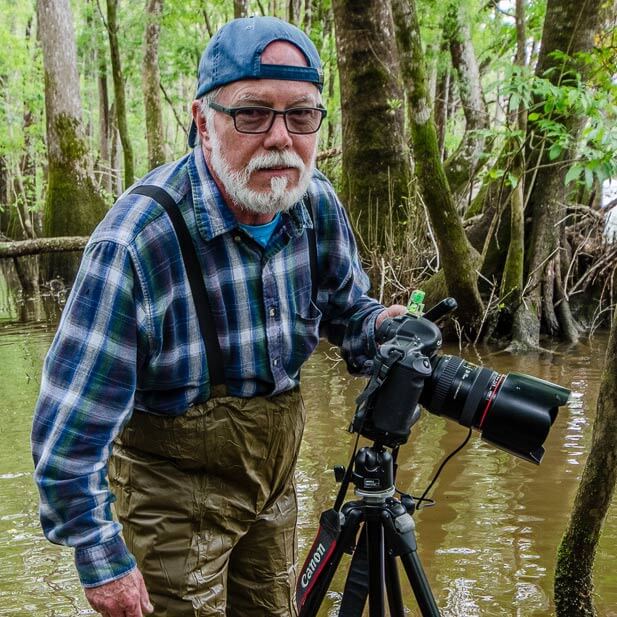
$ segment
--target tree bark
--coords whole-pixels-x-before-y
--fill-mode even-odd
[[[522,145],[517,140],[514,144],[516,151],[513,162],[513,174],[517,179],[517,183],[512,192],[510,203],[510,239],[501,284],[500,300],[507,308],[508,313],[513,314],[517,311],[521,301],[524,277],[524,208],[525,204],[524,191],[524,162]],[[526,66],[525,0],[516,0],[515,9],[517,40],[516,56],[514,61],[516,65],[522,68]],[[526,116],[522,101],[512,120],[523,134],[526,127]]]
[[[161,165],[166,161],[165,140],[164,141],[162,106],[160,87],[160,74],[158,62],[158,51],[160,31],[160,22],[164,0],[146,0],[146,25],[144,39],[144,54],[142,66],[142,83],[144,95],[144,100],[148,154],[148,168],[152,169]]]
[[[596,550],[602,529],[614,492],[617,476],[617,310],[614,314],[598,399],[596,417],[594,421],[591,446],[579,485],[569,523],[558,551],[554,589],[555,593],[556,612],[558,617],[591,617],[597,614],[593,604],[593,568]]]
[[[408,99],[409,125],[411,129],[416,175],[420,185],[420,190],[434,230],[449,293],[456,298],[459,304],[458,315],[467,333],[475,334],[480,325],[483,313],[483,305],[477,285],[478,256],[474,254],[466,238],[461,219],[458,215],[439,154],[436,130],[430,107],[426,73],[414,0],[392,0],[396,31],[396,38],[399,50],[403,79]]]
[[[111,131],[111,124],[109,103],[106,60],[101,48],[99,46],[98,51],[98,77],[97,81],[99,97],[99,147],[100,151],[99,164],[101,176],[100,184],[107,193],[112,193],[112,180],[113,174],[112,170],[110,141]]]
[[[435,92],[434,105],[434,114],[437,132],[438,146],[441,158],[444,159],[445,149],[445,140],[448,117],[448,109],[449,103],[448,99],[450,90],[450,82],[451,74],[449,67],[444,70],[442,74],[438,75]]]
[[[407,197],[410,174],[410,162],[404,135],[403,91],[399,81],[399,65],[394,41],[392,16],[389,3],[378,0],[334,0],[333,5],[341,93],[343,158],[342,163],[342,194],[359,235],[369,249],[385,250],[389,246],[400,246],[404,243],[405,224],[408,219]]]
[[[446,161],[445,169],[452,193],[456,194],[461,191],[477,171],[481,160],[487,160],[484,150],[486,138],[478,132],[489,128],[489,117],[481,85],[479,67],[471,38],[471,32],[464,5],[457,0],[451,0],[446,19],[446,29],[453,66],[456,72],[459,94],[466,122],[464,135],[457,149]]]
[[[45,76],[45,100],[47,127],[48,180],[45,208],[45,235],[52,236],[89,234],[105,213],[106,206],[94,183],[88,152],[88,146],[83,135],[82,113],[77,66],[77,57],[71,9],[68,0],[39,0],[37,6],[39,37],[42,45]],[[76,265],[76,260],[64,258],[53,260],[47,264],[48,274],[72,278]]]
[[[248,16],[248,0],[234,0],[234,18],[242,18]]]
[[[300,21],[301,7],[301,0],[288,0],[288,20],[289,22],[297,25]]]
[[[537,347],[539,343],[542,308],[542,297],[547,266],[554,253],[559,250],[560,224],[564,211],[563,205],[566,199],[565,178],[571,153],[565,152],[551,160],[549,154],[550,144],[537,121],[528,123],[528,139],[531,147],[527,157],[527,177],[531,186],[528,206],[532,221],[529,245],[526,258],[526,272],[529,290],[525,301],[518,310],[527,312],[524,320],[528,328],[519,342],[519,346]],[[578,74],[585,75],[585,66],[575,59],[565,61],[552,55],[556,51],[566,52],[572,59],[577,53],[590,51],[600,22],[603,0],[585,0],[579,3],[548,0],[536,75],[550,79],[552,83],[558,86],[574,82]],[[575,141],[581,129],[584,118],[552,114],[549,118],[564,125]]]
[[[117,124],[123,151],[124,169],[124,188],[130,186],[135,181],[134,165],[132,143],[128,129],[125,92],[118,38],[119,27],[117,17],[118,0],[107,0],[107,29],[109,41],[112,67]]]

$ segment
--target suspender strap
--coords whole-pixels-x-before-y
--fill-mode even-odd
[[[315,226],[315,214],[313,205],[307,194],[304,200],[304,204],[308,211],[310,217],[313,224],[313,228],[307,228],[307,236],[309,247],[309,254],[311,277],[311,301],[316,305],[318,286],[317,251],[316,233]]]
[[[174,199],[162,188],[151,185],[138,185],[130,193],[143,195],[149,197],[161,205],[165,210],[174,228],[180,247],[183,260],[187,274],[202,336],[205,344],[207,361],[211,388],[225,383],[223,359],[207,293],[195,246],[183,217]]]

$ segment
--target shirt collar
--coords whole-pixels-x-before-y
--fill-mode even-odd
[[[196,145],[189,159],[188,168],[196,220],[198,229],[203,238],[207,241],[238,228],[238,223],[234,215],[225,202],[208,168],[200,145]],[[304,233],[304,229],[314,227],[303,200],[301,200],[288,211],[283,213],[283,225],[291,237],[296,237]]]

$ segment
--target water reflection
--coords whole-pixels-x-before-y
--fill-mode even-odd
[[[537,468],[481,442],[476,436],[444,470],[431,493],[437,506],[423,509],[415,515],[420,556],[444,617],[480,616],[552,616],[552,581],[556,550],[563,531],[589,444],[606,339],[600,336],[593,341],[562,351],[564,355],[542,354],[522,357],[481,349],[467,355],[472,362],[483,361],[499,372],[526,372],[571,388],[575,393],[567,407],[563,408],[547,441],[545,460]],[[32,478],[29,438],[32,409],[38,392],[41,363],[56,328],[46,320],[36,323],[18,324],[0,319],[0,410],[3,420],[0,430],[0,615],[22,616],[29,613],[44,616],[94,615],[87,607],[73,568],[71,551],[51,545],[41,537],[36,511],[37,497]],[[346,430],[365,380],[350,377],[327,344],[322,345],[303,371],[303,389],[308,418],[297,474],[299,498],[299,554],[304,557],[316,531],[320,512],[332,505],[337,490],[331,470],[333,464],[347,464],[353,443]],[[410,442],[401,448],[397,485],[402,490],[420,496],[444,457],[463,441],[467,431],[451,422],[425,412],[412,431]],[[613,565],[617,552],[617,526],[614,507],[608,518],[598,553],[595,584],[600,615],[617,606],[617,586]],[[336,615],[347,562],[343,564],[324,603],[320,616]],[[419,615],[407,584],[403,584],[411,615]],[[0,304],[8,304],[0,283]]]

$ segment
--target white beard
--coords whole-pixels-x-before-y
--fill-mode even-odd
[[[309,165],[305,165],[301,158],[298,154],[284,150],[272,151],[252,158],[244,170],[240,171],[232,171],[227,161],[221,151],[220,143],[212,122],[207,121],[208,129],[212,149],[211,154],[211,164],[229,196],[238,207],[256,214],[274,214],[288,210],[302,199],[308,188],[314,167],[315,152]],[[278,167],[282,166],[295,168],[300,171],[297,187],[287,189],[288,178],[284,176],[272,177],[270,184],[270,190],[262,192],[253,190],[248,187],[248,183],[253,172],[260,169]]]

